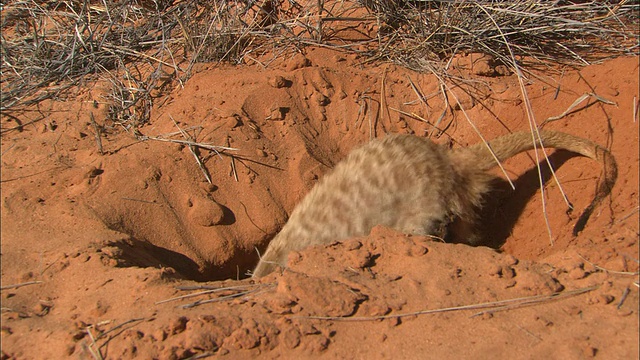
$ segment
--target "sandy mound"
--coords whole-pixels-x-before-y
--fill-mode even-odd
[[[280,60],[267,69],[255,66],[199,68],[189,82],[168,92],[153,108],[151,123],[139,129],[148,140],[140,141],[108,123],[104,105],[96,104],[104,88],[78,89],[77,102],[43,102],[33,124],[2,135],[2,358],[96,358],[98,350],[104,358],[181,359],[206,355],[234,358],[292,358],[324,356],[330,358],[543,358],[632,358],[638,354],[638,119],[633,110],[638,98],[638,58],[621,58],[552,77],[556,84],[534,79],[526,86],[539,121],[561,114],[583,93],[594,93],[617,104],[609,105],[591,98],[565,117],[544,126],[591,139],[611,150],[620,168],[618,184],[578,237],[570,236],[577,216],[592,198],[601,169],[593,161],[558,151],[550,156],[562,186],[576,210],[569,213],[556,183],[545,174],[545,200],[554,246],[545,227],[534,156],[522,154],[504,163],[516,191],[499,181],[483,216],[485,247],[445,244],[376,227],[370,236],[305,250],[290,257],[288,270],[254,282],[244,279],[273,235],[282,227],[294,206],[317,181],[352,148],[384,133],[413,133],[456,148],[479,141],[459,109],[450,111],[441,124],[449,129],[441,136],[417,117],[436,119],[445,107],[441,96],[430,97],[427,108],[418,100],[409,79],[425,94],[439,94],[439,83],[432,75],[418,74],[391,65],[362,67],[356,58],[313,47],[307,53]],[[474,56],[458,58],[455,68],[478,78],[476,89],[454,89],[467,113],[487,139],[515,130],[529,129],[514,75],[473,70]],[[204,173],[187,146],[160,140],[182,138],[178,126],[199,142],[238,149],[216,152],[200,149]],[[89,113],[102,128],[104,154],[98,152]],[[15,126],[11,118],[3,118],[3,127]]]

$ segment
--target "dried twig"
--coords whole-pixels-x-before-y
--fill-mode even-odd
[[[104,358],[98,346],[96,349],[96,339],[93,335],[91,328],[94,326],[87,326],[85,330],[91,340],[91,344],[88,345],[88,349],[93,357],[97,360],[103,360]]]
[[[1,285],[0,290],[15,289],[25,286],[26,286],[44,283],[42,282],[44,281],[31,281],[27,282],[16,284],[2,286]]]
[[[440,133],[444,133],[445,130],[439,128],[434,125],[433,125],[427,120],[414,113],[409,113],[405,111],[391,107],[388,108],[401,114],[415,119],[421,121],[425,123],[436,130]]]
[[[615,220],[614,224],[617,224],[622,222],[626,220],[637,213],[640,212],[640,206],[637,206],[630,211],[630,212],[623,216]]]
[[[256,284],[261,285],[251,290],[243,291],[228,295],[206,300],[201,300],[191,303],[180,306],[180,307],[185,309],[195,307],[200,305],[212,303],[217,302],[225,301],[245,296],[250,294],[254,294],[260,291],[264,291],[275,286],[275,284]]]
[[[157,305],[165,303],[188,298],[193,297],[216,293],[226,291],[230,291],[243,290],[249,288],[253,288],[262,286],[262,284],[249,284],[247,285],[234,286],[226,287],[219,287],[213,288],[204,286],[192,287],[178,287],[179,290],[187,290],[206,289],[206,290],[195,293],[184,295],[163,300],[154,303]]]
[[[91,123],[94,130],[94,134],[96,142],[97,147],[100,154],[102,155],[104,154],[101,137],[101,131],[99,127],[94,118],[94,116],[92,112],[89,113]]]
[[[234,177],[234,179],[237,183],[239,181],[236,167],[235,162],[235,157],[231,156],[231,163],[230,161],[231,167],[231,171]],[[229,146],[230,145],[229,138],[227,138],[227,146]]]
[[[544,120],[540,125],[541,128],[546,124],[550,122],[558,120],[566,116],[571,113],[574,109],[576,107],[582,102],[587,99],[591,97],[597,100],[606,104],[617,106],[618,105],[614,102],[601,97],[594,93],[585,93],[573,102],[564,112],[559,115],[550,117]]]
[[[588,263],[598,270],[608,273],[620,275],[626,275],[635,276],[640,274],[640,272],[625,272],[610,270],[602,267],[590,261],[584,257],[580,254],[577,254],[580,258]]]
[[[525,306],[531,306],[580,295],[595,290],[599,286],[593,286],[570,291],[558,292],[546,295],[539,295],[498,301],[467,305],[444,308],[418,311],[408,313],[384,315],[380,316],[344,317],[316,316],[294,316],[291,318],[306,319],[344,321],[372,321],[386,319],[392,319],[406,317],[449,312],[467,310],[479,310],[488,309],[495,311],[508,310]]]
[[[214,145],[206,143],[199,143],[192,141],[186,140],[172,139],[168,139],[161,137],[147,136],[143,136],[140,140],[144,141],[145,140],[152,140],[164,142],[168,142],[197,147],[213,151],[217,154],[222,154],[223,151],[240,151],[236,148]]]
[[[205,167],[202,161],[196,151],[194,145],[187,145],[190,151],[194,157],[200,169],[204,175],[206,180],[210,184],[212,183],[211,178],[208,171]],[[195,142],[195,139],[188,135],[185,131],[180,128],[178,124],[173,117],[169,115],[174,124],[178,129],[182,136],[188,141]]]
[[[628,288],[627,286],[623,292],[623,293],[617,306],[617,309],[620,309],[624,303],[627,297],[630,292],[629,286]]]

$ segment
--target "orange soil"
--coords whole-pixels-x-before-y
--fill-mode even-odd
[[[611,196],[597,209],[582,234],[570,236],[577,216],[592,198],[600,172],[598,163],[563,152],[551,153],[560,183],[576,210],[569,214],[556,183],[545,178],[545,203],[554,245],[545,226],[534,154],[521,154],[503,164],[517,189],[499,182],[483,216],[485,239],[492,248],[440,243],[378,227],[367,237],[305,250],[290,257],[289,269],[254,283],[245,277],[270,239],[286,221],[287,215],[317,180],[354,147],[384,133],[414,133],[457,148],[480,140],[459,109],[447,113],[440,125],[448,130],[438,139],[429,125],[405,114],[414,114],[434,123],[445,107],[435,76],[414,73],[392,65],[361,65],[358,58],[312,47],[305,53],[275,61],[267,70],[257,65],[201,67],[182,89],[178,86],[157,98],[150,123],[139,130],[150,138],[177,131],[173,118],[181,129],[200,126],[196,141],[237,148],[235,159],[199,150],[213,183],[209,185],[187,146],[153,140],[139,141],[107,121],[106,106],[99,103],[106,88],[79,89],[70,101],[41,103],[39,112],[27,113],[21,121],[40,120],[19,130],[5,132],[1,139],[2,287],[34,281],[38,283],[2,289],[2,359],[87,358],[132,358],[183,359],[198,355],[239,359],[261,356],[268,358],[497,358],[630,359],[638,356],[638,116],[632,112],[638,101],[638,57],[621,58],[559,74],[540,74],[525,85],[538,122],[563,112],[587,91],[614,102],[615,106],[589,98],[567,116],[544,126],[590,139],[609,148],[618,161],[620,176]],[[453,70],[477,79],[475,90],[465,85],[452,89],[472,121],[487,140],[511,131],[530,129],[515,75],[481,76],[487,64],[476,54],[455,61]],[[398,316],[415,312],[557,293],[568,295],[523,306],[483,308]],[[157,303],[170,298],[198,292],[177,289],[188,285],[218,287],[244,286],[248,294],[183,308],[198,301],[238,293],[232,290]],[[99,154],[89,113],[105,128],[102,141],[105,153]],[[358,318],[391,314],[391,318],[356,321],[309,318],[315,316]],[[409,79],[428,97],[428,107],[418,101]],[[18,125],[6,116],[2,121],[3,130]],[[572,291],[594,286],[598,288],[571,296]]]

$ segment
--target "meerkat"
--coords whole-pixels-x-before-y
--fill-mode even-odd
[[[427,139],[411,135],[389,135],[381,139],[376,139],[353,151],[328,174],[322,178],[294,209],[284,227],[271,241],[252,274],[255,279],[286,265],[288,253],[298,251],[312,245],[320,245],[368,234],[375,225],[383,225],[407,234],[443,236],[448,232],[456,238],[474,246],[479,240],[473,231],[477,213],[495,175],[486,173],[498,163],[524,151],[535,149],[532,134],[528,132],[517,132],[494,139],[489,144],[479,143],[469,147],[450,150]],[[603,166],[604,174],[594,198],[578,219],[573,230],[575,236],[582,230],[594,209],[611,191],[617,177],[617,167],[613,156],[604,148],[588,140],[561,132],[540,130],[539,139],[546,148],[564,149],[595,160]]]

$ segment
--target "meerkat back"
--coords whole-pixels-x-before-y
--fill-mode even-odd
[[[456,191],[458,178],[450,163],[447,150],[427,139],[408,135],[389,135],[382,139],[374,140],[353,151],[319,182],[294,210],[284,228],[271,242],[254,273],[255,278],[271,271],[275,263],[283,265],[286,261],[286,255],[293,250],[300,250],[308,246],[342,240],[350,237],[367,235],[375,225],[384,225],[406,233],[430,235],[440,232],[457,210],[464,207]]]
[[[482,143],[452,151],[443,148],[426,139],[409,135],[391,135],[379,140],[375,140],[354,151],[331,172],[322,179],[293,211],[289,220],[280,233],[272,240],[254,272],[253,277],[263,276],[286,263],[288,253],[311,245],[324,244],[366,234],[376,225],[384,225],[408,234],[444,236],[447,230],[455,233],[454,237],[474,245],[479,240],[474,230],[476,212],[482,205],[483,196],[487,193],[493,176],[485,172],[501,161],[521,152],[536,148],[538,143],[548,147],[564,149],[583,155],[601,163],[605,174],[592,201],[579,218],[574,228],[574,236],[583,228],[594,209],[610,192],[617,178],[617,166],[614,158],[606,149],[586,139],[559,132],[539,130],[536,135],[528,132],[517,132],[494,139],[488,145]]]

